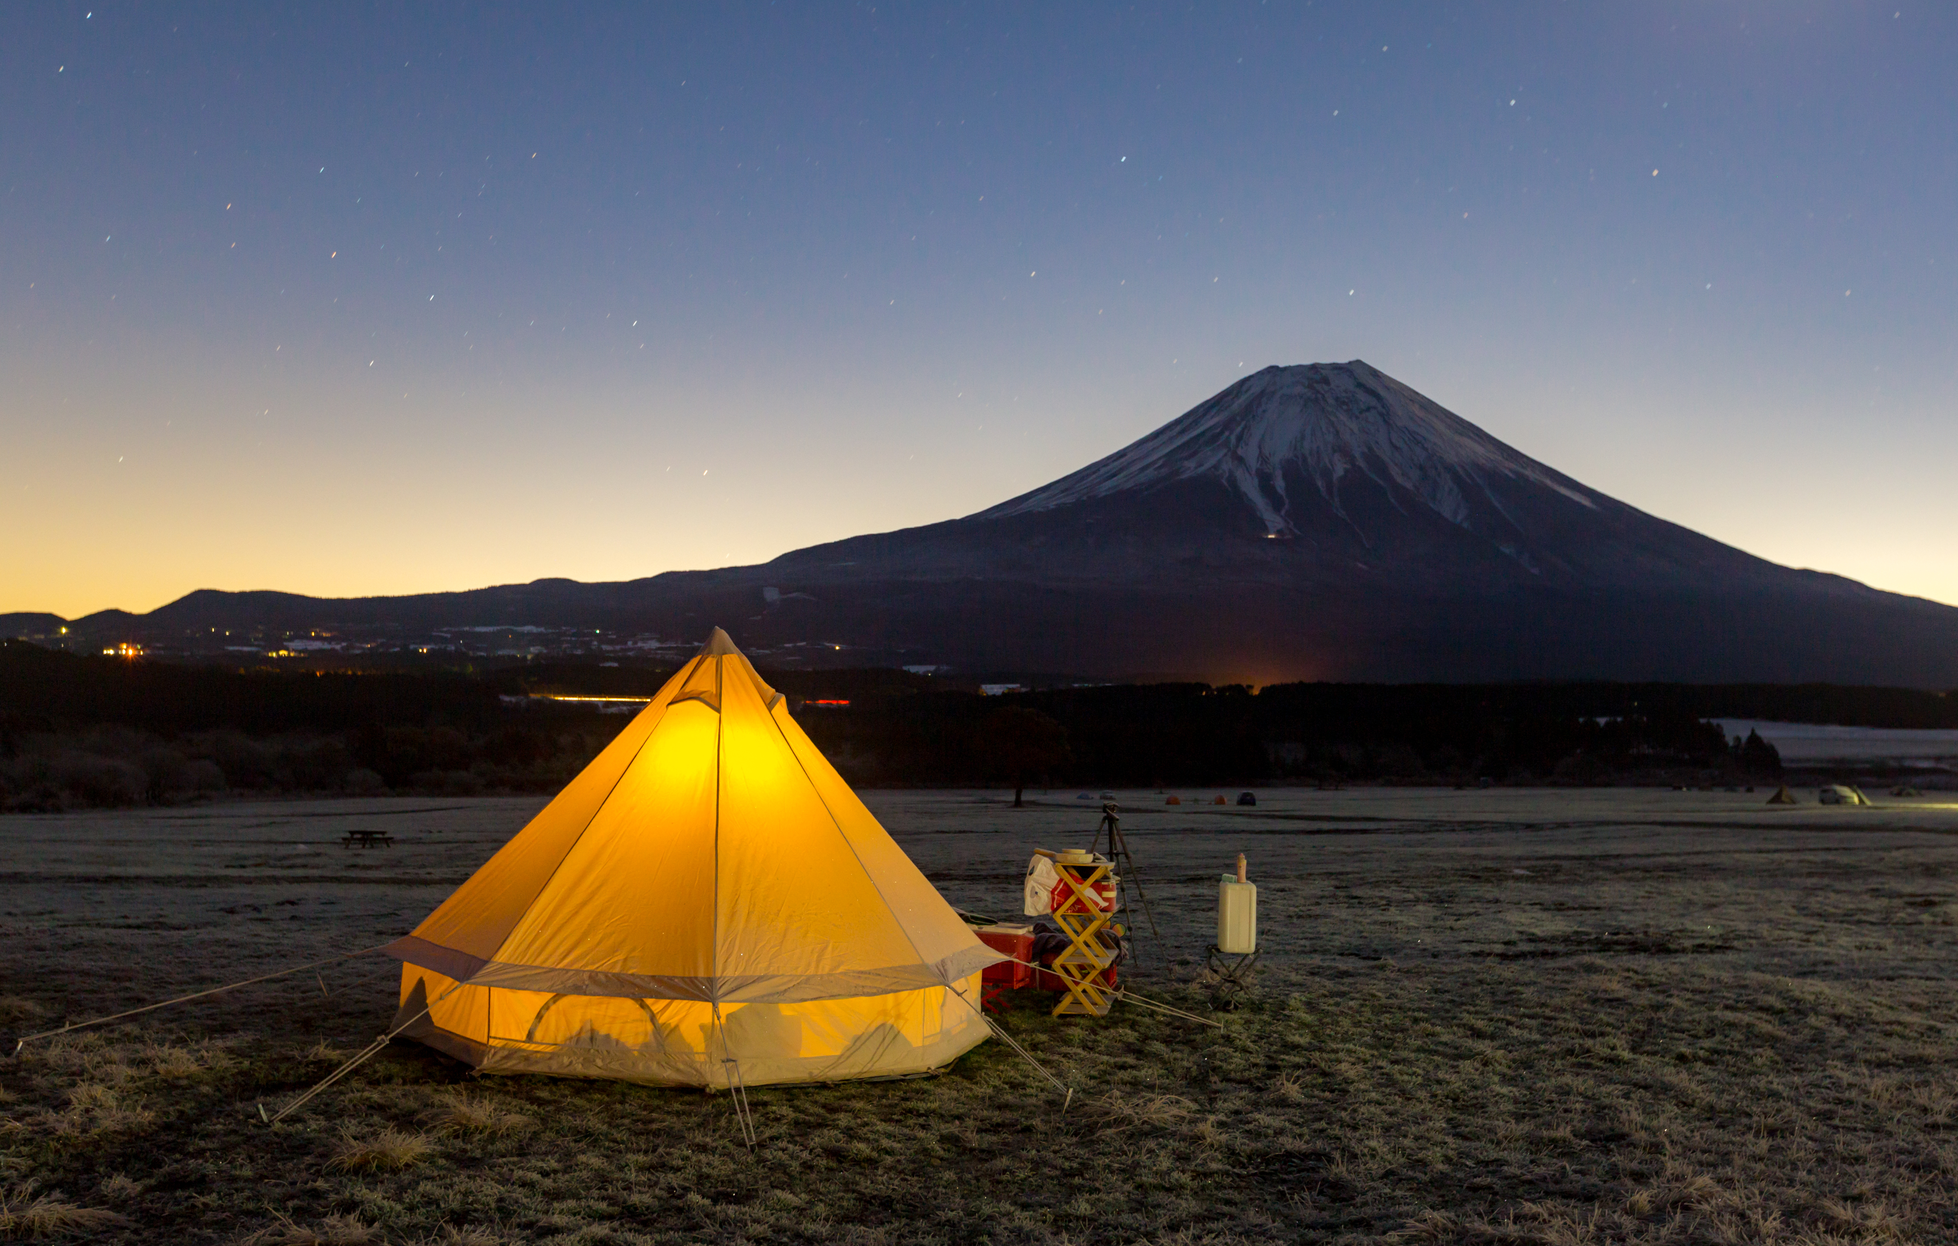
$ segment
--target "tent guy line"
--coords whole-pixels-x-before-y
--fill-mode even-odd
[[[419,1013],[380,1035],[368,1046],[265,1122],[269,1125],[275,1125],[383,1049],[405,1028],[422,1017],[433,1007],[433,1002]],[[260,1105],[260,1116],[264,1118],[264,1108]]]
[[[28,1042],[57,1036],[69,1032],[135,1016],[159,1009],[207,997],[245,986],[261,983],[308,970],[315,970],[331,964],[384,950],[390,944],[383,944],[276,971],[272,973],[209,988],[182,996],[118,1013],[64,1025],[55,1029],[27,1035],[18,1039],[11,1056],[17,1056]]]

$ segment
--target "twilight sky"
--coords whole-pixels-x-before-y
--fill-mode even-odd
[[[150,609],[197,587],[359,595],[462,588],[558,575],[594,581],[761,560],[812,542],[968,514],[1101,457],[1265,364],[1365,359],[1534,457],[1629,503],[1767,557],[1958,604],[1958,5],[1803,2],[911,6],[875,4],[661,6],[15,5],[0,21],[0,610]]]

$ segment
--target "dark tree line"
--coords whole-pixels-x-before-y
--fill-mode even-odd
[[[1690,772],[1765,778],[1780,773],[1780,761],[1766,741],[1729,741],[1718,726],[1668,703],[1576,709],[1560,687],[1291,685],[1252,690],[1191,684],[1081,688],[984,698],[960,692],[865,698],[841,709],[803,710],[804,726],[847,775],[861,782],[944,784],[1045,781],[1060,784],[1139,786],[1243,784],[1276,780],[1547,781],[1590,783]],[[1014,753],[1001,725],[1044,744]]]
[[[1712,718],[1750,718],[1890,727],[1958,727],[1958,694],[1831,686],[1604,684],[1418,685],[1286,684],[1259,689],[1178,684],[1065,687],[994,697],[924,676],[884,670],[764,672],[789,698],[799,721],[852,782],[890,785],[1135,786],[1252,784],[1271,781],[1592,782],[1773,777],[1781,763],[1764,740],[1726,740]],[[13,808],[176,800],[216,791],[555,791],[626,723],[626,717],[519,696],[531,690],[650,696],[672,672],[648,667],[524,663],[493,670],[300,672],[80,656],[0,641],[0,802]]]
[[[487,792],[550,792],[560,787],[600,749],[626,719],[550,705],[515,708],[500,698],[520,686],[515,679],[456,672],[302,673],[82,657],[9,641],[0,645],[0,808],[29,809],[171,803],[221,792],[377,794],[392,791],[463,795]]]

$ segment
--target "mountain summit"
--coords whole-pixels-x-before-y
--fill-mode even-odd
[[[1042,487],[965,518],[795,550],[766,564],[600,585],[556,580],[422,597],[323,601],[284,594],[197,593],[117,628],[161,637],[265,626],[376,631],[482,625],[605,628],[691,637],[724,622],[751,651],[957,667],[969,671],[1061,672],[1103,678],[1197,678],[1214,682],[1316,679],[1450,682],[1548,678],[1958,686],[1958,609],[1872,589],[1840,577],[1779,566],[1638,510],[1533,460],[1367,363],[1263,368],[1119,451]]]
[[[1114,454],[1034,491],[980,513],[979,518],[997,518],[1040,511],[1175,480],[1211,478],[1227,484],[1254,508],[1272,535],[1292,533],[1292,490],[1309,485],[1307,503],[1341,510],[1341,490],[1362,479],[1403,492],[1453,524],[1473,528],[1478,509],[1499,505],[1487,482],[1496,478],[1537,483],[1587,506],[1595,503],[1582,487],[1487,435],[1480,429],[1363,362],[1264,368]]]
[[[914,579],[977,574],[1061,585],[1122,580],[1140,589],[1253,582],[1279,589],[1312,589],[1321,615],[1380,589],[1424,598],[1544,587],[1710,590],[1735,581],[1794,573],[1634,509],[1539,463],[1363,361],[1262,369],[1117,452],[1035,490],[960,520],[825,545],[783,556],[768,566],[821,569],[833,579],[897,572]]]

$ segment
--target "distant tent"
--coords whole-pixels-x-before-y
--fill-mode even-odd
[[[1175,795],[1169,795],[1165,802],[1166,805],[1181,805],[1181,800],[1179,796]]]
[[[989,1030],[979,1011],[979,971],[997,960],[903,853],[789,715],[783,697],[763,682],[722,630],[552,802],[390,952],[404,962],[398,1025],[427,1009],[404,1033],[487,1072],[529,1072],[670,1084],[719,1086],[891,1076],[941,1068],[984,1039]]]
[[[1818,802],[1827,805],[1867,805],[1871,803],[1859,788],[1849,785],[1833,784],[1822,787],[1818,793]]]
[[[1795,797],[1786,785],[1781,785],[1766,803],[1770,805],[1795,805],[1800,803],[1797,797]]]

